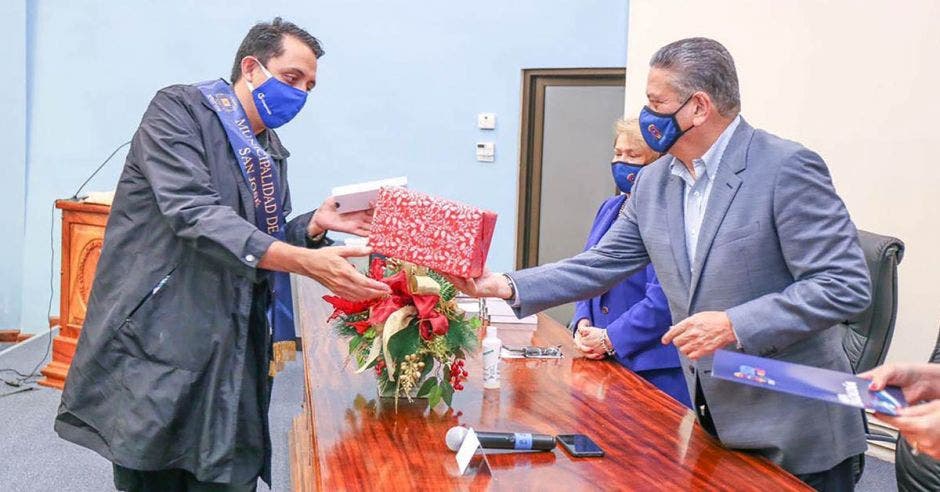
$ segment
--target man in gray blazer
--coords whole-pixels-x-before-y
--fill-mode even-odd
[[[732,57],[722,45],[710,39],[694,38],[677,41],[660,49],[651,60],[647,91],[649,103],[640,116],[644,136],[653,149],[669,152],[641,172],[621,216],[596,247],[567,260],[507,274],[486,273],[478,279],[454,279],[459,288],[473,295],[509,298],[521,317],[559,304],[597,296],[652,261],[662,284],[675,324],[661,342],[675,344],[681,353],[683,369],[701,424],[728,447],[762,454],[820,490],[850,490],[854,487],[852,459],[866,450],[862,413],[857,410],[711,378],[712,354],[722,348],[845,372],[851,371],[836,324],[864,310],[870,302],[868,273],[855,228],[821,157],[799,144],[751,127],[741,116],[737,76]]]

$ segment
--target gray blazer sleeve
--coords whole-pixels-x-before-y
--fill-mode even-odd
[[[515,308],[517,316],[524,317],[564,303],[595,297],[605,292],[648,264],[649,258],[637,224],[634,200],[641,199],[642,191],[639,178],[634,185],[635,192],[628,200],[621,214],[596,246],[574,257],[557,262],[519,271],[509,274],[516,286],[518,307]]]
[[[819,155],[805,148],[794,154],[780,169],[774,187],[773,205],[774,221],[785,262],[795,281],[781,292],[768,294],[726,310],[745,352],[756,354],[773,353],[863,311],[870,303],[870,282],[868,270],[857,236],[857,231],[843,203],[836,193],[825,163]]]
[[[160,91],[152,101],[135,136],[134,159],[150,185],[160,212],[176,235],[195,249],[236,272],[254,279],[256,275],[257,264],[275,239],[259,230],[230,207],[223,205],[213,185],[206,163],[201,131],[187,108],[171,95]]]

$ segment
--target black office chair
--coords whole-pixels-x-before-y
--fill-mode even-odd
[[[897,483],[900,491],[911,491],[924,492],[940,490],[940,462],[922,454],[915,455],[906,439],[900,437],[897,443],[895,458]],[[940,332],[938,337],[930,362],[940,363]]]
[[[897,267],[903,258],[904,246],[903,242],[896,238],[859,230],[858,236],[869,270],[871,282],[871,303],[867,309],[852,319],[838,325],[844,329],[843,347],[849,359],[853,372],[858,373],[874,368],[883,363],[892,339],[896,320],[898,283]],[[869,429],[866,416],[865,421],[866,438],[869,440],[894,443],[896,438],[890,434]],[[864,470],[864,455],[853,462],[853,473],[857,483]]]
[[[893,336],[897,311],[898,283],[897,267],[903,258],[904,248],[903,242],[896,238],[859,230],[858,235],[869,269],[871,278],[871,303],[867,309],[856,317],[842,324],[845,328],[843,345],[855,373],[867,371],[883,363]]]

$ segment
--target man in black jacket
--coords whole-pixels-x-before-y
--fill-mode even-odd
[[[233,68],[231,85],[222,80],[193,85],[177,85],[160,90],[153,99],[135,135],[116,192],[82,332],[54,427],[61,437],[97,452],[114,463],[115,485],[120,490],[255,490],[258,476],[270,484],[270,442],[267,419],[272,377],[280,360],[272,361],[272,330],[292,343],[293,327],[286,271],[312,277],[343,298],[366,299],[386,294],[388,287],[357,273],[344,257],[368,255],[368,248],[328,247],[327,229],[367,235],[371,213],[338,214],[332,197],[316,210],[286,221],[290,208],[285,149],[273,129],[297,114],[316,80],[317,59],[324,54],[318,40],[296,25],[279,19],[253,26],[240,46]]]

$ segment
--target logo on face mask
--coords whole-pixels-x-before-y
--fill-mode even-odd
[[[611,169],[614,180],[618,188],[624,193],[630,193],[637,176],[643,166],[643,164],[628,163],[623,161],[616,161],[611,163]]]
[[[272,115],[273,114],[269,107],[268,106],[266,100],[265,102],[266,97],[264,93],[260,91],[257,97],[260,103],[261,103],[265,110],[268,115]]]
[[[676,110],[671,113],[661,113],[654,111],[648,106],[644,106],[639,115],[639,120],[642,135],[648,146],[657,152],[664,153],[668,151],[672,146],[688,129],[682,130],[677,120],[676,116],[692,98],[691,94]]]

